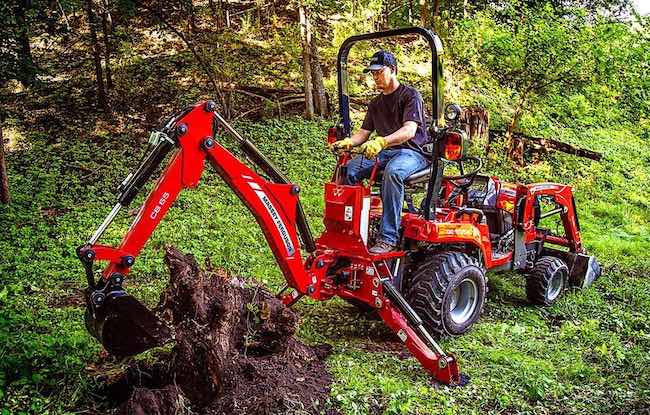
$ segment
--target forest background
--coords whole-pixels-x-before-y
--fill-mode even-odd
[[[526,305],[522,278],[506,273],[491,276],[487,307],[480,323],[466,336],[444,341],[444,347],[458,354],[472,382],[463,389],[432,386],[414,359],[399,359],[399,351],[386,346],[386,328],[340,301],[297,304],[302,320],[299,336],[307,342],[333,344],[334,351],[327,364],[334,377],[329,405],[345,413],[649,413],[650,407],[650,285],[650,145],[650,18],[639,15],[627,0],[357,0],[297,1],[172,0],[7,0],[0,4],[0,262],[0,406],[3,413],[108,413],[112,404],[102,393],[102,384],[125,367],[99,365],[99,345],[85,332],[80,291],[85,279],[74,253],[114,205],[114,189],[136,164],[146,145],[147,135],[161,117],[202,99],[215,98],[221,112],[303,188],[302,199],[314,230],[321,230],[322,186],[334,164],[325,147],[326,129],[337,121],[335,52],[347,36],[415,24],[435,29],[444,44],[445,102],[459,102],[480,129],[473,132],[472,151],[485,159],[485,171],[507,180],[564,182],[574,185],[585,246],[601,260],[606,272],[593,288],[567,295],[553,307],[543,309]],[[129,290],[153,305],[168,278],[162,259],[163,247],[169,243],[236,274],[256,278],[275,291],[284,283],[256,223],[233,193],[211,173],[197,191],[183,193],[140,257]],[[424,44],[409,38],[355,46],[349,62],[354,115],[358,121],[373,93],[372,80],[361,72],[369,56],[381,46],[397,54],[400,79],[419,88],[430,103],[430,63]],[[105,243],[118,243],[132,217],[125,215],[105,234]]]

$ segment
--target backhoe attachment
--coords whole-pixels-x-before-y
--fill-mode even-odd
[[[305,294],[311,281],[305,272],[300,251],[301,247],[310,252],[316,248],[298,197],[299,187],[290,183],[252,143],[237,133],[216,111],[216,103],[209,101],[189,108],[174,115],[151,135],[149,151],[135,172],[128,175],[118,189],[118,202],[87,243],[77,248],[77,254],[85,269],[88,285],[86,292],[86,325],[89,331],[110,353],[120,356],[134,355],[155,346],[160,346],[171,339],[169,328],[141,303],[125,291],[122,285],[136,258],[181,191],[197,186],[207,160],[240,198],[259,223],[280,267],[290,286]],[[96,243],[123,207],[127,207],[169,154],[173,153],[158,181],[142,205],[137,216],[117,248]],[[248,160],[262,170],[264,177],[244,164],[218,143],[214,138],[217,124],[237,139],[240,149]],[[108,265],[103,271],[100,280],[96,282],[93,266],[96,261],[108,261]]]
[[[357,234],[335,226],[315,241],[312,236],[299,199],[300,188],[291,182],[247,139],[238,134],[216,111],[215,102],[209,101],[194,106],[173,117],[152,135],[150,151],[135,172],[127,177],[119,188],[118,202],[87,243],[77,249],[77,254],[85,269],[88,282],[86,324],[89,331],[111,353],[118,356],[129,356],[163,344],[172,339],[170,329],[142,304],[124,291],[124,280],[147,241],[183,189],[197,187],[207,161],[249,210],[258,223],[291,292],[281,298],[289,306],[304,295],[322,301],[336,295],[363,299],[368,304],[376,308],[380,316],[413,354],[434,377],[445,384],[462,384],[455,357],[445,353],[426,330],[421,319],[392,284],[393,277],[385,258],[370,257],[363,241]],[[157,168],[173,150],[172,154],[160,178],[147,197],[119,246],[115,247],[98,244],[98,240],[122,208],[129,205]],[[328,270],[339,255],[353,269],[351,275],[362,276],[366,283],[355,288],[338,280]],[[236,157],[215,139],[216,126],[222,127],[236,139],[245,158],[259,169],[253,169]],[[325,217],[339,213],[343,216],[343,223],[350,223],[352,213],[347,205],[331,201]],[[109,261],[100,278],[96,283],[93,266],[96,261]],[[329,183],[326,188],[339,195],[345,188]],[[347,191],[361,197],[362,187],[348,187]],[[303,262],[302,250],[310,254]],[[359,218],[361,209],[356,209]]]

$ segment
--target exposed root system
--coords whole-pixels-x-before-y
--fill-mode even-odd
[[[261,286],[245,286],[242,280],[228,276],[224,271],[210,269],[202,272],[192,255],[184,255],[174,248],[168,248],[165,257],[171,277],[157,310],[174,329],[176,343],[171,352],[153,366],[134,365],[122,381],[129,384],[130,397],[119,407],[122,414],[234,414],[335,413],[332,409],[326,409],[331,380],[323,360],[329,352],[329,346],[310,347],[295,339],[293,335],[298,325],[298,316]]]

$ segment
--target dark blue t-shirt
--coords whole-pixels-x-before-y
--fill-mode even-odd
[[[385,137],[400,129],[406,121],[413,121],[417,123],[417,129],[414,137],[406,142],[390,148],[410,148],[419,150],[421,146],[428,141],[426,130],[425,111],[421,94],[416,89],[406,85],[401,84],[395,91],[388,95],[380,94],[371,101],[363,123],[361,128],[370,131],[376,131],[378,135]]]

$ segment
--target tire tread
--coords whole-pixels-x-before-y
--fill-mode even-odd
[[[542,256],[535,264],[531,273],[526,276],[526,292],[528,300],[534,304],[548,306],[555,302],[561,294],[552,301],[548,301],[546,294],[550,281],[555,273],[564,268],[566,276],[568,273],[568,267],[561,259],[551,256]],[[566,279],[564,283],[564,288],[566,288]]]
[[[444,295],[450,283],[450,278],[468,266],[474,266],[481,270],[484,277],[484,270],[477,259],[463,252],[449,251],[428,254],[416,259],[409,273],[410,277],[408,285],[404,291],[406,299],[423,321],[426,328],[433,336],[439,338],[454,335],[445,328],[442,316],[442,308]],[[479,306],[478,317],[483,311],[484,301]],[[487,283],[485,287],[487,295]]]

